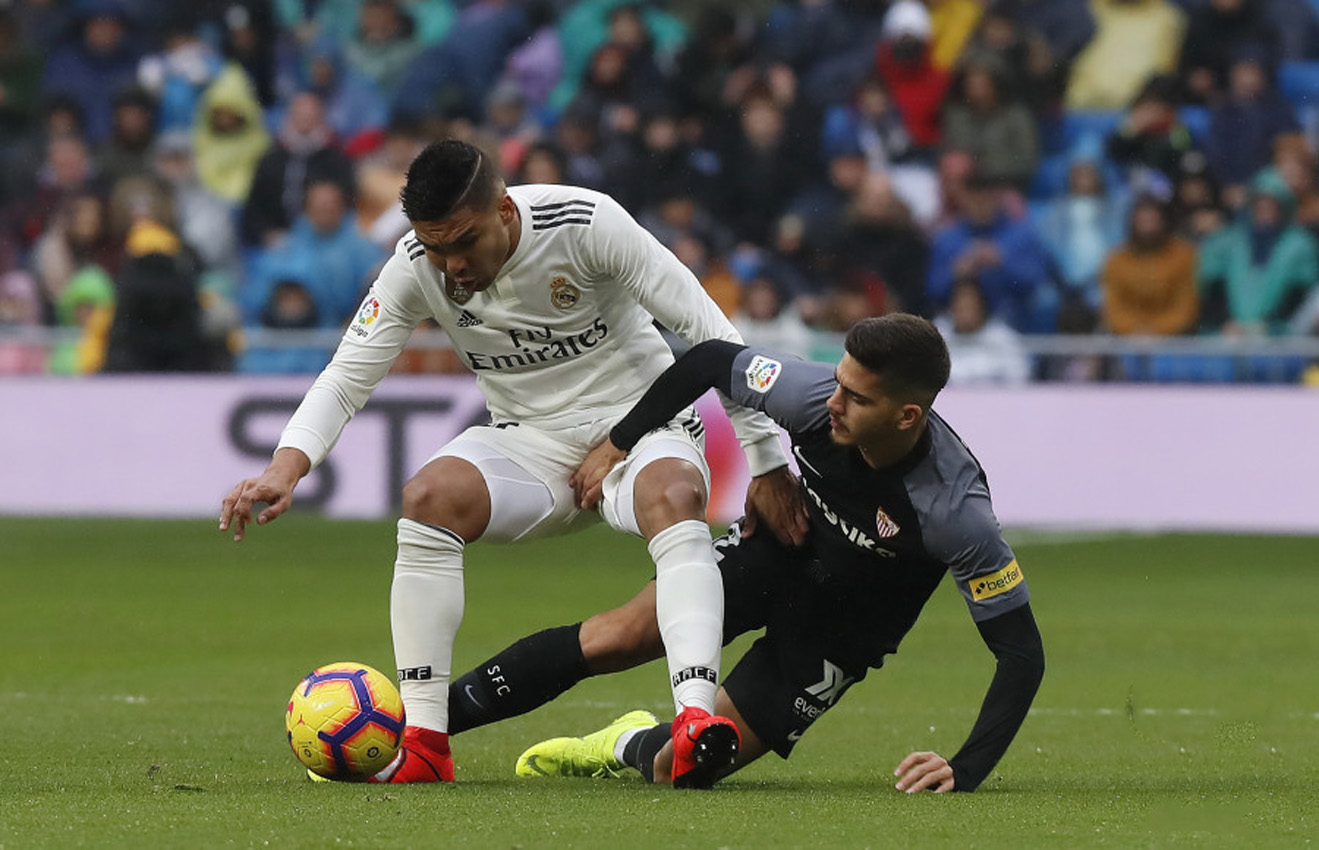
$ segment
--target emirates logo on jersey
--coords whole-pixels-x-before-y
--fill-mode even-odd
[[[555,307],[562,310],[566,310],[575,306],[579,300],[581,295],[580,289],[561,276],[557,276],[550,282],[550,300]]]
[[[877,510],[876,519],[877,533],[880,538],[889,538],[899,534],[900,527],[880,506]]]

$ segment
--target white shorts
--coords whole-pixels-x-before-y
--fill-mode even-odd
[[[602,519],[612,527],[640,536],[633,503],[634,483],[640,470],[657,459],[674,458],[688,461],[700,471],[708,493],[711,478],[704,456],[704,427],[694,409],[688,407],[663,428],[647,433],[603,481],[603,497],[597,512],[579,509],[569,480],[590,451],[607,437],[614,422],[602,421],[560,430],[545,430],[526,424],[470,427],[438,451],[430,460],[446,456],[464,459],[478,468],[485,480],[490,495],[491,517],[481,540],[503,542],[562,534]]]

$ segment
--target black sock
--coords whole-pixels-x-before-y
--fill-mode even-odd
[[[523,638],[452,682],[449,689],[449,733],[453,735],[487,724],[525,713],[550,701],[591,674],[581,650],[578,624],[545,630]]]
[[[654,772],[653,765],[655,757],[671,737],[671,724],[660,724],[651,728],[634,734],[625,746],[621,759],[623,763],[640,771],[647,782],[654,782]]]

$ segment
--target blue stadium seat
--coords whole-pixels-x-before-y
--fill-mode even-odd
[[[1061,195],[1066,191],[1070,157],[1068,153],[1064,152],[1049,156],[1041,160],[1034,173],[1027,194],[1032,201],[1048,201]]]
[[[1274,356],[1259,355],[1247,358],[1243,365],[1247,380],[1253,383],[1284,384],[1298,383],[1307,363],[1305,357],[1278,355]]]
[[[1279,92],[1295,106],[1319,105],[1319,62],[1286,62],[1279,67],[1277,80]]]
[[[1190,133],[1197,147],[1203,148],[1210,129],[1210,110],[1203,106],[1183,106],[1178,111],[1179,117]]]
[[[1066,194],[1072,157],[1072,153],[1064,152],[1045,157],[1038,165],[1027,191],[1028,203],[1042,211],[1044,203]],[[1109,192],[1125,183],[1125,177],[1121,168],[1110,160],[1104,159],[1100,163],[1100,169]]]
[[[1087,135],[1095,134],[1105,139],[1115,130],[1122,118],[1123,113],[1119,111],[1078,111],[1065,112],[1062,120],[1061,135],[1062,150],[1070,150],[1074,144]]]

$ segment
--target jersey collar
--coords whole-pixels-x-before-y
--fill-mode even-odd
[[[509,196],[515,204],[519,212],[519,224],[521,228],[518,244],[512,254],[504,264],[491,287],[498,289],[505,278],[514,271],[529,250],[529,243],[532,237],[531,214],[528,203],[516,193],[510,191]]]

